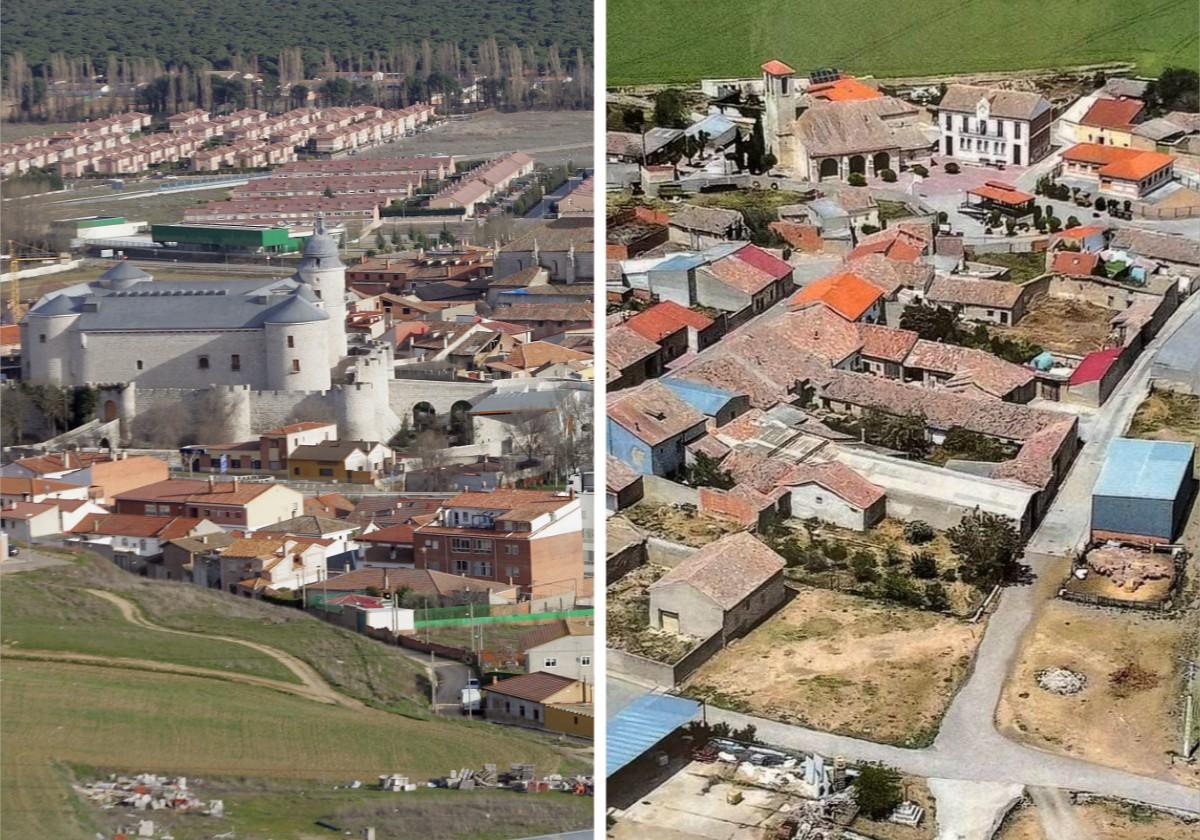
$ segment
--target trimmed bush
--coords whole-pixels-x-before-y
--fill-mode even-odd
[[[944,171],[948,174],[954,175],[960,173],[960,169],[959,165],[955,162],[951,161],[946,163],[944,167]]]
[[[885,182],[891,183],[897,181],[897,174],[892,169],[884,169],[879,172],[880,178]]]
[[[848,185],[859,187],[866,186],[866,179],[864,175],[860,173],[852,173],[848,176],[847,181]]]
[[[924,165],[917,164],[910,167],[910,171],[917,175],[921,177],[927,177],[929,173],[928,169]]]

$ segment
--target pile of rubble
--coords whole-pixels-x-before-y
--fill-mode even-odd
[[[111,776],[109,780],[76,785],[76,790],[81,796],[105,809],[111,809],[120,806],[141,810],[167,810],[197,813],[208,816],[220,817],[224,815],[224,805],[222,800],[202,800],[188,789],[186,777],[171,778],[148,773],[132,776]]]
[[[536,778],[534,764],[513,763],[507,772],[498,772],[496,764],[486,764],[478,770],[470,768],[456,768],[451,770],[448,775],[431,779],[426,783],[426,787],[459,790],[492,789],[505,789],[517,792],[530,793],[553,791],[566,792],[578,795],[593,795],[593,777],[578,775],[565,777],[559,774],[552,774],[542,778]],[[379,788],[386,791],[399,792],[411,792],[417,790],[418,785],[410,781],[409,777],[399,774],[385,774],[379,776]]]
[[[1049,692],[1063,696],[1069,696],[1077,694],[1085,688],[1088,680],[1086,675],[1060,667],[1050,667],[1037,672],[1035,677],[1040,688]]]
[[[735,765],[733,780],[746,784],[812,799],[822,799],[840,794],[847,789],[850,778],[857,774],[856,770],[848,768],[845,759],[840,757],[828,762],[823,756],[813,753],[794,755],[779,750],[758,746],[750,746],[724,739],[714,739],[698,752],[706,759],[714,751],[716,760],[722,763]]]
[[[1149,581],[1173,578],[1175,571],[1175,562],[1172,555],[1115,544],[1105,544],[1089,552],[1086,557],[1087,567],[1096,573],[1109,578],[1115,586],[1129,593],[1134,593]]]

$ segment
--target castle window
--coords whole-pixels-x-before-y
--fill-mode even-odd
[[[292,372],[296,373],[300,372],[301,368],[299,359],[292,359]]]
[[[143,360],[137,360],[136,363],[136,369],[139,370],[143,370],[144,368],[144,364]]]
[[[198,368],[202,370],[207,370],[210,366],[209,361],[209,357],[206,355],[202,355],[198,357]]]
[[[231,357],[230,367],[232,371],[240,371],[240,354],[232,354]]]
[[[43,343],[42,344],[46,343],[46,335],[44,334],[39,334],[39,343]]]
[[[294,336],[288,334],[286,345],[289,348],[294,348]]]

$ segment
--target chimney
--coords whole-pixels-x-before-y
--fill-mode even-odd
[[[215,487],[215,480],[214,476],[210,475],[207,477],[208,490],[211,494]]]

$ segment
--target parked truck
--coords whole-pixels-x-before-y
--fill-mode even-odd
[[[482,693],[478,679],[472,677],[468,679],[466,687],[461,690],[461,712],[465,715],[474,713],[476,714],[481,713],[483,708],[482,701]]]

